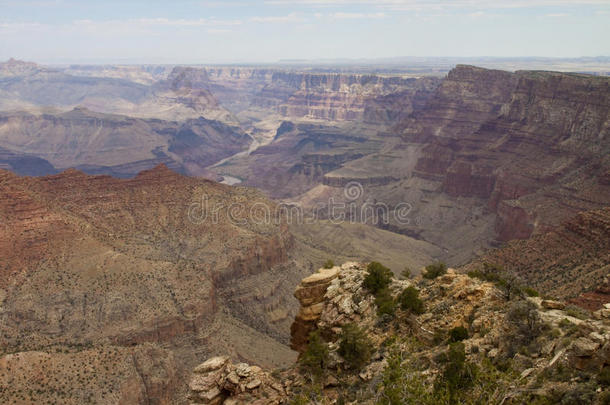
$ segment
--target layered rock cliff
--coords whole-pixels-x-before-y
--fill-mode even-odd
[[[106,176],[89,176],[75,170],[40,178],[19,177],[7,171],[0,172],[0,321],[3,325],[0,340],[0,403],[23,397],[32,402],[51,400],[71,405],[85,402],[173,404],[186,387],[184,373],[215,350],[267,366],[279,365],[293,358],[285,344],[293,303],[287,301],[295,279],[302,277],[302,270],[287,260],[294,239],[275,215],[267,221],[255,221],[249,216],[251,206],[268,206],[272,216],[274,205],[255,190],[239,189],[179,175],[162,166],[125,181]],[[275,308],[285,306],[284,317]],[[249,317],[245,317],[243,307],[248,308]]]
[[[415,114],[399,128],[405,141],[424,145],[413,172],[414,176],[440,182],[440,191],[450,196],[483,199],[488,209],[496,214],[495,229],[499,240],[521,239],[559,224],[563,220],[576,214],[578,210],[599,208],[609,203],[606,196],[610,195],[603,179],[610,166],[607,157],[610,151],[609,113],[610,109],[609,80],[601,77],[545,72],[503,72],[458,65],[448,76],[424,110]]]
[[[527,240],[513,241],[499,249],[491,251],[464,268],[466,271],[488,263],[502,266],[506,271],[517,275],[534,288],[564,299],[572,298],[576,302],[595,311],[610,300],[610,288],[608,276],[610,272],[610,207],[605,209],[580,213],[552,231],[534,236]]]
[[[324,172],[316,185],[300,196],[290,196],[312,207],[327,206],[329,199],[346,202],[344,186],[356,183],[362,186],[358,198],[350,201],[359,210],[368,205],[381,203],[389,209],[388,221],[377,222],[381,227],[429,241],[447,249],[447,259],[453,263],[466,263],[483,249],[514,239],[524,239],[554,229],[580,211],[600,209],[610,204],[610,190],[607,179],[610,170],[609,93],[610,80],[606,77],[550,72],[508,72],[458,65],[448,75],[423,107],[398,123],[392,130],[372,135],[363,130],[345,132],[351,135],[363,134],[361,142],[342,142],[341,146],[357,157],[340,163],[341,167]],[[395,207],[406,207],[409,212],[402,212]]]
[[[278,81],[295,86],[297,90],[279,105],[279,113],[288,118],[297,118],[301,117],[334,121],[368,121],[378,123],[391,123],[402,117],[406,116],[424,104],[440,81],[435,78],[429,78],[423,79],[358,75],[332,74],[285,74],[281,76],[279,74],[274,77],[273,87]]]
[[[300,118],[334,121],[362,121],[384,124],[395,122],[421,107],[439,83],[440,79],[432,77],[428,78],[405,78],[398,76],[367,75],[340,73],[305,72],[275,69],[235,67],[210,67],[198,70],[198,77],[220,102],[233,112],[238,113],[250,108],[257,109],[265,109],[276,112],[288,119]]]
[[[56,168],[75,167],[94,174],[109,174],[121,177],[131,176],[162,163],[182,172],[192,175],[201,175],[207,166],[247,148],[251,140],[241,129],[204,118],[192,119],[180,122],[141,119],[118,115],[101,114],[84,108],[78,108],[65,113],[37,115],[23,112],[0,114],[0,147],[45,159]],[[51,174],[54,170],[50,170],[38,174]]]

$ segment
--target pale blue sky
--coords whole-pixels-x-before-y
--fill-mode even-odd
[[[12,57],[46,63],[110,62],[161,63],[273,62],[280,59],[369,58],[411,56],[534,56],[569,57],[610,55],[610,0],[518,0],[514,1],[496,0],[228,0],[221,1],[191,0],[176,1],[110,0],[106,1],[72,0],[0,0],[0,61]]]

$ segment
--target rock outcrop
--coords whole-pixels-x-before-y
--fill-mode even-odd
[[[398,298],[407,287],[415,288],[424,305],[423,310],[415,312],[400,306],[390,313],[379,315],[376,298],[362,285],[367,273],[367,266],[359,263],[347,263],[330,269],[323,269],[304,279],[295,292],[303,307],[292,328],[293,346],[302,353],[308,350],[303,331],[318,331],[317,345],[323,344],[327,351],[318,374],[310,368],[312,363],[303,364],[269,375],[256,368],[251,372],[246,364],[234,366],[226,357],[213,358],[195,369],[191,382],[191,398],[203,403],[279,403],[283,400],[342,401],[373,404],[381,397],[391,397],[400,402],[441,401],[448,392],[442,390],[445,379],[461,367],[478,371],[463,379],[474,379],[474,384],[464,383],[456,395],[464,401],[474,400],[486,403],[521,403],[535,400],[560,402],[575,397],[601,401],[608,393],[604,375],[610,365],[610,319],[604,311],[597,312],[595,317],[575,316],[564,302],[514,296],[508,299],[503,286],[449,270],[435,279],[391,280],[387,290],[392,298]],[[366,343],[349,343],[348,350],[351,356],[367,352],[363,362],[356,369],[341,349],[346,327],[353,328],[355,324]],[[324,352],[316,346],[307,359]]]
[[[195,368],[189,386],[190,392],[189,399],[192,404],[257,404],[261,405],[286,403],[287,397],[286,392],[282,384],[258,367],[249,365],[244,363],[234,364],[226,357],[213,357]]]
[[[307,343],[309,332],[313,331],[315,328],[324,306],[324,300],[327,289],[331,283],[339,274],[341,267],[334,267],[330,269],[321,269],[316,273],[303,279],[293,294],[299,301],[301,307],[291,328],[291,348],[300,352],[303,351]]]

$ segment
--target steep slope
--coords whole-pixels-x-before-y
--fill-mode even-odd
[[[200,175],[207,166],[247,148],[252,139],[238,128],[202,118],[186,120],[180,123],[171,121],[147,120],[117,115],[102,114],[83,108],[78,108],[65,113],[37,115],[23,112],[0,113],[0,147],[40,157],[59,168],[75,167],[90,173],[116,175],[121,177],[130,176],[161,163],[167,164],[173,168],[192,175]]]
[[[607,276],[610,272],[610,208],[607,207],[601,210],[583,212],[567,221],[556,229],[547,233],[536,235],[529,239],[509,242],[506,246],[489,252],[474,262],[464,267],[464,271],[480,268],[483,262],[502,266],[507,272],[517,275],[528,284],[541,291],[564,299],[576,298],[575,302],[594,310],[598,309],[606,302],[610,301],[610,281]]]
[[[610,169],[609,78],[550,72],[506,72],[459,65],[451,71],[424,107],[399,123],[391,132],[400,137],[386,136],[380,151],[341,164],[340,168],[324,174],[322,182],[298,199],[312,206],[327,202],[331,197],[336,201],[345,201],[343,187],[352,182],[360,183],[363,189],[357,202],[362,205],[374,198],[390,207],[410,204],[409,221],[390,221],[389,229],[415,236],[446,248],[454,263],[466,263],[473,253],[495,241],[527,238],[554,228],[580,211],[599,209],[610,204],[610,184],[607,179]]]
[[[0,169],[9,170],[17,174],[22,175],[38,176],[57,173],[57,171],[49,162],[41,158],[32,155],[16,152],[0,147]]]
[[[122,78],[80,75],[74,76],[59,70],[39,66],[35,64],[12,60],[0,64],[0,106],[5,112],[23,109],[38,110],[44,107],[54,107],[65,111],[77,107],[85,107],[102,113],[121,114],[144,118],[157,118],[171,120],[182,120],[203,117],[210,119],[219,119],[231,123],[235,122],[229,113],[221,107],[211,93],[204,87],[199,86],[194,82],[188,68],[176,67],[165,78],[145,84]]]
[[[274,268],[286,262],[294,239],[278,221],[256,222],[248,214],[250,207],[273,204],[256,192],[180,176],[162,166],[129,180],[119,180],[104,176],[88,176],[73,170],[53,176],[38,178],[20,178],[8,172],[1,172],[0,229],[0,321],[2,325],[0,344],[3,354],[0,364],[1,402],[20,396],[19,391],[34,386],[40,388],[28,394],[33,402],[43,399],[68,403],[82,403],[82,396],[91,396],[102,403],[115,403],[122,396],[134,395],[139,398],[125,403],[173,403],[172,397],[183,388],[175,378],[212,350],[225,350],[250,361],[271,365],[280,364],[293,357],[286,346],[255,329],[266,331],[261,325],[245,324],[232,314],[231,306],[223,303],[227,288],[235,289],[241,278],[261,289],[257,295],[242,297],[241,304],[247,306],[252,317],[265,320],[266,326],[283,320],[269,309],[280,305],[302,273],[295,267]],[[40,367],[52,370],[53,383],[38,375]],[[241,204],[244,211],[227,213],[230,204]],[[18,375],[9,370],[20,369]]]

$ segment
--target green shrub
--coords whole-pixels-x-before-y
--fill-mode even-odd
[[[390,284],[393,274],[390,269],[384,266],[378,262],[371,262],[367,267],[367,274],[363,282],[363,286],[371,292],[371,293],[376,294],[380,290],[384,289]]]
[[[606,366],[608,367],[603,368],[601,372],[599,374],[597,378],[597,380],[599,384],[607,387],[610,386],[610,366]]]
[[[565,313],[570,316],[578,319],[585,320],[589,318],[589,314],[583,309],[574,305],[568,305],[566,309],[565,308]]]
[[[323,267],[325,269],[332,269],[335,265],[333,260],[329,259],[325,262],[325,263]]]
[[[425,272],[422,274],[424,278],[429,279],[434,279],[446,273],[447,271],[447,267],[444,263],[440,262],[432,264],[431,264],[425,267]]]
[[[503,291],[507,300],[510,300],[513,296],[521,297],[524,293],[528,293],[521,286],[522,283],[518,277],[512,274],[505,272],[502,266],[488,263],[483,263],[483,269],[471,271],[467,273],[471,278],[478,278],[482,280],[494,283],[498,289]],[[533,294],[538,294],[535,290],[527,288]]]
[[[445,341],[447,336],[447,334],[445,330],[439,328],[434,331],[433,340],[433,344],[435,345],[439,345]]]
[[[425,312],[425,307],[423,301],[419,297],[419,292],[414,286],[410,286],[405,288],[398,297],[398,301],[400,305],[402,310],[408,310],[416,314],[421,314]]]
[[[375,296],[375,303],[377,307],[377,313],[380,317],[385,314],[392,316],[395,314],[396,303],[391,294],[388,288],[380,289]]]
[[[522,289],[525,294],[530,297],[539,297],[539,292],[534,289],[530,287],[525,287]]]
[[[402,278],[405,279],[409,279],[411,277],[412,273],[411,269],[407,267],[405,267],[403,271],[401,273]]]
[[[466,328],[462,326],[459,326],[454,328],[449,331],[449,341],[453,343],[458,342],[464,340],[468,338],[468,332]]]
[[[327,344],[321,337],[318,331],[310,332],[308,346],[299,360],[301,367],[305,370],[317,376],[321,376],[324,372],[329,361],[329,350]]]
[[[533,303],[523,300],[512,303],[506,315],[507,322],[510,327],[506,335],[505,343],[511,351],[517,351],[528,345],[538,338],[545,329],[546,326],[540,318],[536,307]]]
[[[353,370],[359,370],[370,360],[371,354],[371,349],[372,345],[365,332],[356,325],[352,323],[343,326],[340,338],[338,352],[344,359],[347,367]]]
[[[463,343],[459,342],[450,344],[448,351],[444,357],[445,366],[443,371],[435,383],[435,390],[438,391],[445,389],[449,392],[450,402],[455,403],[457,395],[462,391],[471,387],[476,377],[477,368],[474,364],[466,362],[465,347]]]
[[[381,394],[376,404],[383,405],[401,405],[406,404],[429,405],[435,405],[446,402],[441,395],[436,395],[428,390],[427,383],[425,379],[414,366],[414,358],[404,358],[410,354],[392,349],[387,360],[387,364],[383,372],[380,388]]]

